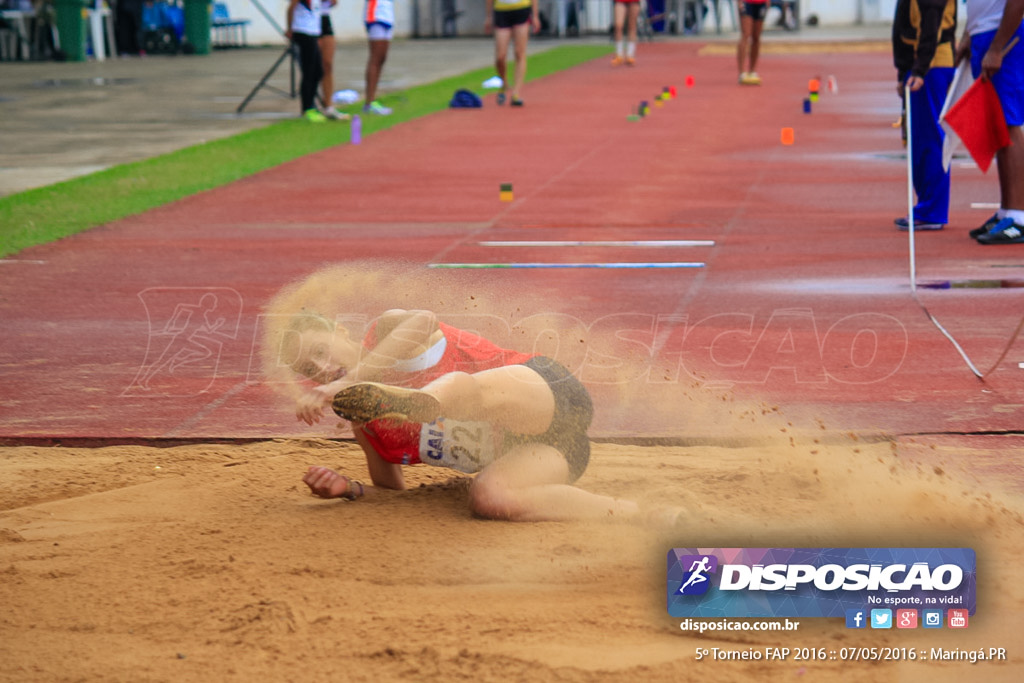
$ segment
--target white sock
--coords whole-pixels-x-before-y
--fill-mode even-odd
[[[1024,225],[1024,210],[1014,210],[1010,209],[1005,211],[1005,214],[1004,218],[1011,218],[1018,225]]]
[[[616,55],[619,57],[623,57],[625,53],[624,41],[617,41],[616,46]]]
[[[1006,217],[1006,214],[1007,210],[1002,208],[999,208],[996,212],[996,217],[1000,220]]]
[[[627,57],[631,58],[635,57],[636,51],[636,43],[630,40],[627,44],[626,53]]]

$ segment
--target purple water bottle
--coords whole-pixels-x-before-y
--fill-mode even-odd
[[[359,115],[353,115],[351,122],[351,127],[350,140],[351,144],[357,145],[361,143],[361,119]]]

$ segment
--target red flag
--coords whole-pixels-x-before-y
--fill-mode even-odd
[[[979,77],[974,83],[949,110],[944,116],[944,120],[960,139],[980,169],[986,173],[996,152],[1010,144],[1009,132],[998,95],[990,81]]]

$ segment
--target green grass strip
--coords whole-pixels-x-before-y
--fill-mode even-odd
[[[190,147],[139,162],[125,164],[74,179],[0,198],[0,257],[167,204],[192,194],[212,189],[297,158],[349,141],[349,125],[330,122],[316,125],[297,118],[274,123],[247,132]],[[380,99],[395,112],[389,117],[363,116],[363,136],[447,108],[450,97],[460,87],[482,95],[481,82],[494,74],[492,66],[412,88]],[[611,47],[604,45],[562,46],[530,56],[528,80],[535,80],[610,53]]]

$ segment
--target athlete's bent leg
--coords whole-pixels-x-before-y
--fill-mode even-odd
[[[569,467],[564,456],[556,449],[545,444],[533,443],[516,447],[482,470],[475,478],[470,488],[470,507],[473,513],[483,518],[516,521],[549,521],[613,519],[624,520],[635,518],[639,508],[634,502],[591,493],[569,484]]]

